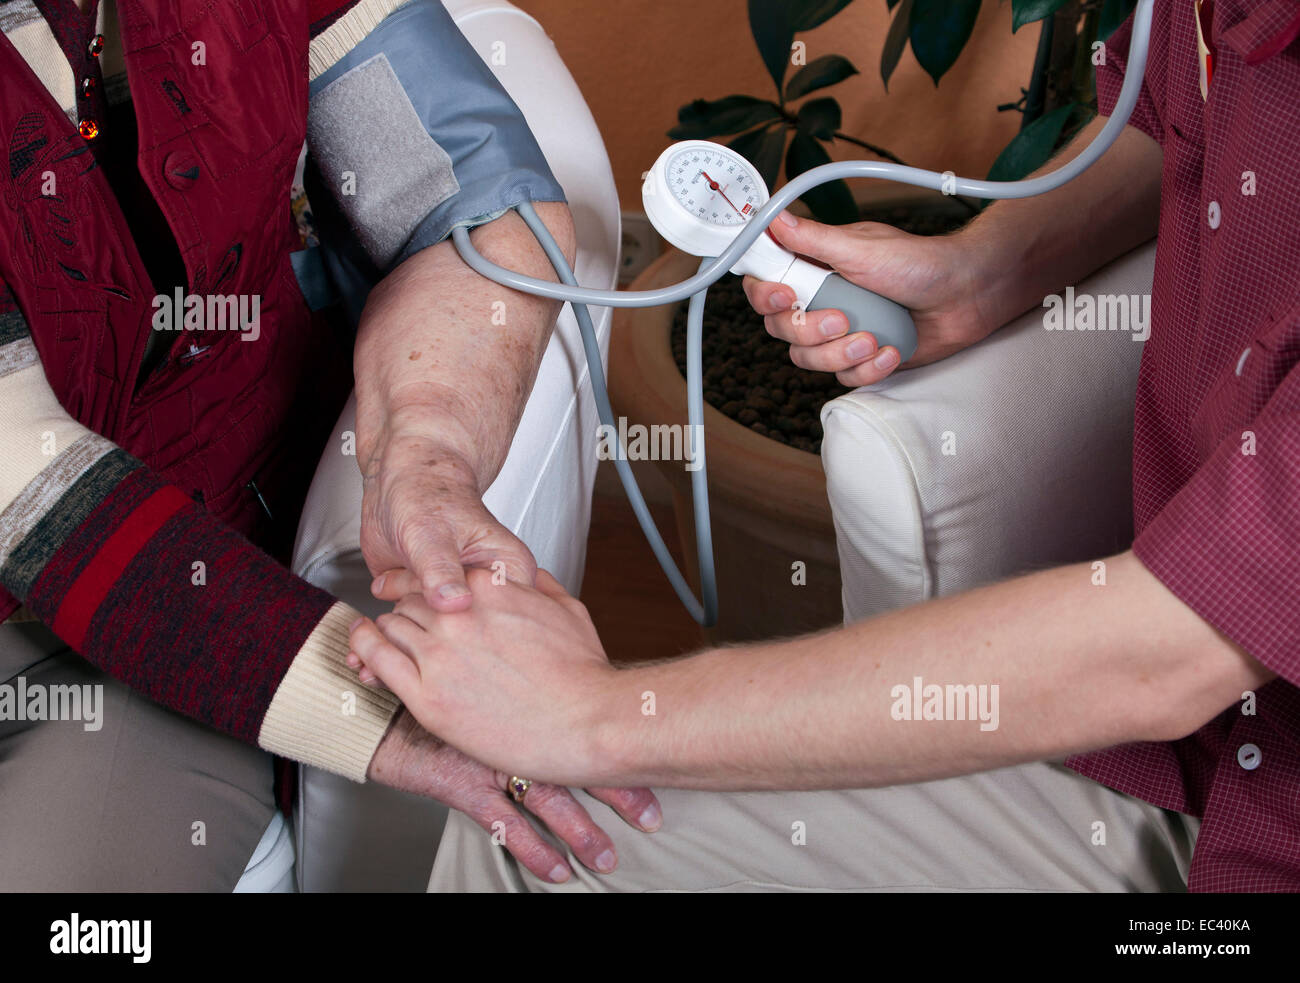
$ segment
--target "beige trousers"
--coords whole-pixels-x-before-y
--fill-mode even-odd
[[[1198,822],[1116,792],[1052,763],[1035,763],[971,776],[873,791],[724,793],[671,790],[659,792],[665,818],[661,831],[648,835],[627,827],[609,810],[583,793],[575,793],[615,840],[621,863],[612,876],[595,875],[571,859],[576,875],[565,885],[549,885],[532,876],[462,814],[450,815],[428,889],[439,892],[530,891],[1020,891],[1147,892],[1184,890]]]
[[[90,666],[39,622],[0,624],[0,686],[6,687],[0,730],[0,892],[196,891],[231,892],[274,815],[272,756],[161,707]],[[51,713],[32,710],[40,698],[80,710],[79,719],[29,719]],[[28,709],[17,715],[11,711],[20,687]],[[68,698],[73,686],[89,698],[78,707]]]

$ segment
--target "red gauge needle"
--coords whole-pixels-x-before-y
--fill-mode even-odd
[[[711,178],[706,172],[701,171],[701,175],[705,178],[708,183],[711,190],[719,193],[733,210],[739,215],[741,214],[739,209],[732,203],[718,183]]]

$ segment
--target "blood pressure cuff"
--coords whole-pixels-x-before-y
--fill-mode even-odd
[[[308,188],[315,223],[327,252],[326,263],[353,308],[364,300],[355,296],[355,278],[362,275],[370,285],[413,254],[448,237],[453,228],[483,225],[523,202],[561,202],[566,200],[520,110],[438,0],[413,0],[385,17],[368,35],[312,83],[308,123],[309,171]]]

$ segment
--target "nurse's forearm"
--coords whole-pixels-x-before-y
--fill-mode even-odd
[[[491,282],[467,268],[449,240],[419,252],[393,271],[372,293],[363,312],[355,354],[358,459],[365,468],[381,438],[408,437],[433,441],[484,492],[500,470],[529,394],[560,305],[519,293]],[[514,211],[472,232],[475,247],[494,262],[541,278],[556,279],[552,269],[530,231]],[[572,221],[566,205],[540,202],[536,209],[572,261],[575,247]]]
[[[1272,676],[1188,609],[1131,555],[1124,554],[1107,561],[1106,586],[1095,586],[1090,564],[1061,567],[797,640],[716,650],[679,661],[617,673],[606,689],[596,728],[597,781],[717,789],[873,787],[945,777],[1134,741],[1175,739],[1190,732]],[[929,685],[940,686],[942,717],[954,717],[958,701],[968,719],[925,719]],[[948,706],[947,686],[973,686]]]
[[[1102,266],[1155,236],[1158,225],[1162,155],[1161,146],[1141,131],[1127,125],[1110,149],[1080,176],[1051,193],[1026,199],[996,201],[956,236],[965,243],[964,252],[978,268],[979,300],[984,323],[1002,325],[1042,303],[1045,296],[1078,282]],[[1039,174],[1055,170],[1078,155],[1103,127],[1105,118],[1094,119]]]

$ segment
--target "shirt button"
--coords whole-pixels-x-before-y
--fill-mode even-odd
[[[1240,766],[1245,770],[1252,771],[1259,767],[1263,758],[1260,749],[1254,744],[1248,743],[1242,745],[1238,750],[1237,755],[1237,759]]]
[[[102,34],[98,34],[93,37],[88,46],[88,56],[92,58],[97,58],[103,50],[105,43],[105,39]]]
[[[1208,222],[1210,230],[1217,230],[1221,223],[1221,209],[1218,201],[1211,201],[1208,206]]]
[[[93,77],[88,76],[82,79],[81,84],[81,93],[84,98],[89,98],[97,86],[97,80]]]
[[[198,158],[193,152],[186,150],[170,152],[165,159],[163,165],[164,178],[171,187],[181,191],[189,190],[198,180],[200,173]]]
[[[99,135],[99,128],[97,122],[92,119],[84,119],[79,124],[78,129],[80,134],[88,141],[94,140]]]

